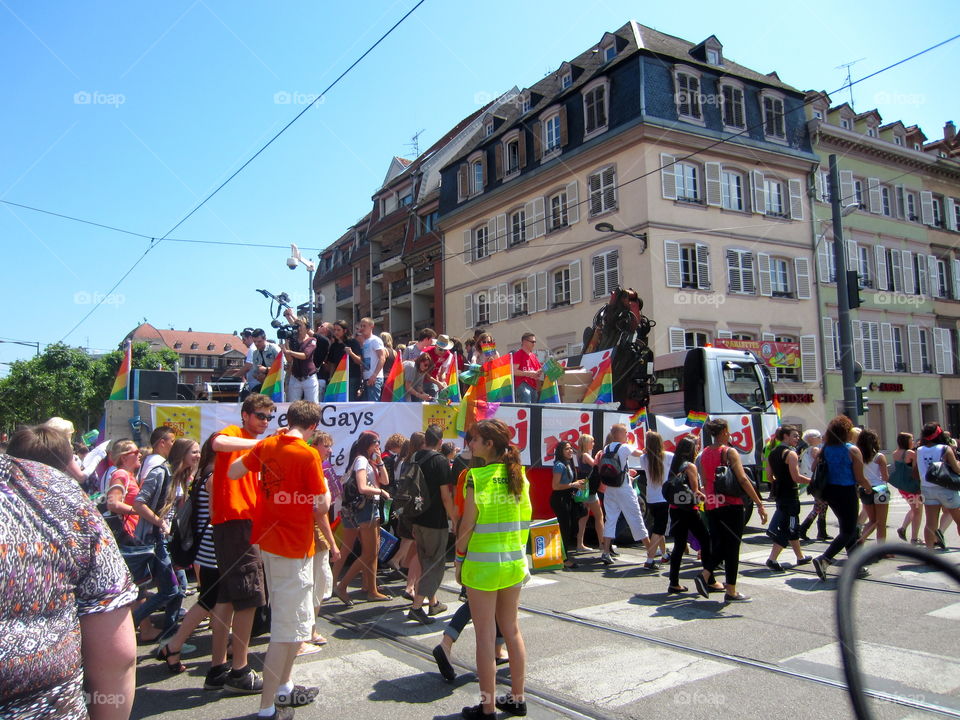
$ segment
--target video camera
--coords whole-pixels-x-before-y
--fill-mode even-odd
[[[296,340],[298,336],[298,330],[297,326],[282,322],[279,318],[283,309],[287,308],[291,308],[289,295],[284,292],[276,295],[264,289],[257,289],[256,291],[265,297],[271,299],[271,313],[274,317],[270,324],[277,332],[277,339],[281,343],[291,340]],[[277,305],[276,311],[272,308],[275,302]]]

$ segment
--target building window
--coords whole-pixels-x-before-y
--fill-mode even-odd
[[[703,331],[688,331],[684,333],[684,340],[686,349],[691,349],[705,346],[710,342],[708,334]]]
[[[689,244],[680,246],[679,252],[680,260],[680,279],[681,287],[691,289],[710,290],[709,251],[706,245]]]
[[[488,119],[484,124],[485,137],[489,137],[493,133],[494,129],[494,123],[492,119]]]
[[[509,175],[513,174],[519,171],[519,139],[515,139],[508,142],[506,146],[506,174]]]
[[[768,95],[763,97],[763,115],[765,136],[769,137],[785,139],[786,135],[785,131],[784,116],[784,104],[782,99]]]
[[[586,91],[584,97],[585,135],[589,136],[590,134],[604,130],[607,125],[607,102],[606,83],[604,82]]]
[[[889,188],[884,185],[881,189],[881,203],[882,213],[884,216],[891,217],[892,215],[891,193]]]
[[[873,288],[874,284],[872,278],[872,264],[871,260],[870,247],[862,245],[858,246],[858,266],[859,288]]]
[[[779,381],[800,382],[798,368],[776,368],[776,380]],[[788,336],[775,336],[775,342],[790,343],[795,343],[797,342],[796,338]]]
[[[679,162],[675,164],[676,195],[678,201],[695,202],[700,202],[699,187],[699,167],[690,163]]]
[[[772,294],[774,297],[793,298],[794,294],[791,289],[790,276],[793,263],[789,260],[781,258],[771,258],[770,263],[770,274]]]
[[[572,84],[572,73],[568,72],[563,74],[561,78],[560,85],[561,83],[561,89],[565,89],[569,88]]]
[[[489,236],[487,225],[481,225],[474,230],[474,260],[480,260],[492,254],[492,244]]]
[[[947,264],[946,260],[937,258],[936,261],[937,270],[936,287],[936,291],[937,297],[946,298],[948,296]]]
[[[720,65],[720,55],[718,51],[714,49],[706,49],[706,56],[708,64],[715,65]]]
[[[559,114],[555,114],[544,121],[544,154],[549,153],[559,149],[561,144],[560,127],[560,119]]]
[[[888,282],[888,288],[895,292],[903,292],[904,287],[904,283],[901,253],[899,249],[886,249],[886,259]]]
[[[892,329],[894,372],[907,372],[907,366],[905,361],[903,335],[904,335],[903,328],[899,326],[893,326]]]
[[[928,337],[928,333],[926,328],[919,328],[919,348],[922,372],[927,373],[931,373],[932,369],[929,358]]]
[[[953,207],[954,213],[954,221],[955,229],[960,230],[960,200],[955,199]]]
[[[476,326],[482,326],[490,324],[491,309],[490,304],[490,298],[488,292],[477,293],[476,304]]]
[[[527,282],[525,278],[514,283],[511,288],[513,306],[511,312],[511,317],[523,316],[528,314],[528,309]]]
[[[911,221],[915,222],[919,219],[916,213],[916,196],[912,193],[906,193],[906,218]]]
[[[744,100],[743,89],[729,85],[722,85],[722,102],[723,122],[726,127],[741,129],[745,126]]]
[[[606,297],[619,287],[619,269],[618,264],[619,250],[612,250],[593,257],[592,261],[593,281],[593,298],[599,298]]]
[[[783,183],[775,179],[764,178],[765,204],[765,214],[777,217],[786,217],[784,206],[784,202]]]
[[[550,208],[550,231],[555,230],[568,226],[567,196],[565,190],[557,193],[549,198]]]
[[[752,252],[745,250],[729,249],[726,251],[727,259],[728,281],[728,292],[736,294],[755,294],[754,264]]]
[[[588,183],[590,199],[590,215],[598,215],[616,208],[616,179],[615,168],[609,167],[589,176]]]
[[[894,143],[899,146],[903,146],[903,140],[902,136],[898,135],[894,135]]]
[[[471,182],[472,182],[471,193],[476,194],[482,192],[484,182],[484,169],[482,161],[478,160],[472,163]]]
[[[511,215],[511,228],[510,243],[512,246],[526,242],[526,219],[524,210],[518,210]]]
[[[877,132],[876,128],[872,126],[868,126],[867,129],[867,136],[875,138],[877,137]]]
[[[854,187],[855,201],[859,204],[861,208],[865,205],[863,198],[863,184],[861,180],[855,178],[854,183]]]
[[[942,227],[943,225],[941,206],[941,198],[934,196],[932,200],[933,220],[933,224],[938,227]]]
[[[851,128],[851,124],[850,120],[846,118],[842,118],[841,121],[841,127],[844,129],[848,130]]]
[[[570,304],[570,271],[569,267],[564,267],[553,272],[552,279],[552,302],[551,307],[554,308]]]
[[[753,341],[754,339],[753,335],[749,333],[731,333],[730,339],[738,341]]]
[[[612,60],[616,57],[617,52],[615,44],[611,43],[602,49],[604,62],[608,62]]]
[[[678,115],[685,118],[702,119],[700,100],[700,81],[698,77],[679,71],[676,75],[676,99]]]
[[[743,176],[736,172],[724,170],[721,175],[722,206],[724,209],[742,211],[744,210],[743,195]]]

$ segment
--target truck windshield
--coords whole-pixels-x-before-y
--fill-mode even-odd
[[[755,363],[739,361],[738,362],[724,361],[722,365],[722,374],[724,385],[724,389],[728,397],[745,409],[750,410],[758,409],[765,410],[767,405],[765,394],[763,389],[764,385],[759,369]]]

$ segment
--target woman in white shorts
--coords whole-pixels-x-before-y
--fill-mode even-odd
[[[960,473],[960,463],[951,447],[945,443],[944,433],[938,424],[932,422],[924,425],[921,435],[921,445],[916,449],[917,460],[914,466],[915,475],[920,481],[920,488],[923,499],[925,516],[924,538],[926,547],[932,550],[936,544],[939,519],[941,508],[952,517],[960,529],[960,491],[949,489],[926,481],[927,471],[933,462],[943,461],[956,473]]]

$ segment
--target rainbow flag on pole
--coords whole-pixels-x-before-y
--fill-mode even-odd
[[[612,382],[612,354],[598,366],[596,374],[588,387],[583,400],[584,403],[607,403],[613,401]]]
[[[512,364],[512,354],[507,354],[485,363],[486,375],[486,401],[491,403],[512,402],[514,398]]]
[[[646,407],[641,407],[632,415],[630,417],[629,421],[631,430],[635,430],[642,426],[646,428],[648,424]]]
[[[778,423],[782,424],[782,411],[780,403],[778,396],[775,393],[773,396],[772,404],[777,416]]]
[[[698,430],[701,429],[708,418],[708,413],[700,411],[689,411],[685,424]]]
[[[126,341],[124,349],[124,357],[122,361],[108,399],[113,400],[124,400],[128,399],[128,389],[131,376],[132,364],[132,345],[130,341]]]
[[[455,356],[452,360],[450,370],[447,379],[447,387],[445,391],[445,397],[449,403],[460,403],[462,399],[461,396],[457,360]]]
[[[383,385],[380,402],[400,402],[404,400],[406,395],[405,380],[405,375],[402,361],[398,355],[394,362],[388,375]]]
[[[341,359],[326,388],[323,398],[324,402],[333,403],[340,403],[348,401],[348,363],[349,357],[346,351]]]
[[[283,352],[277,354],[260,389],[260,393],[268,396],[275,402],[283,402]]]
[[[561,401],[558,384],[556,380],[551,378],[549,374],[545,373],[539,396],[539,403],[543,404],[554,403],[560,403]]]

